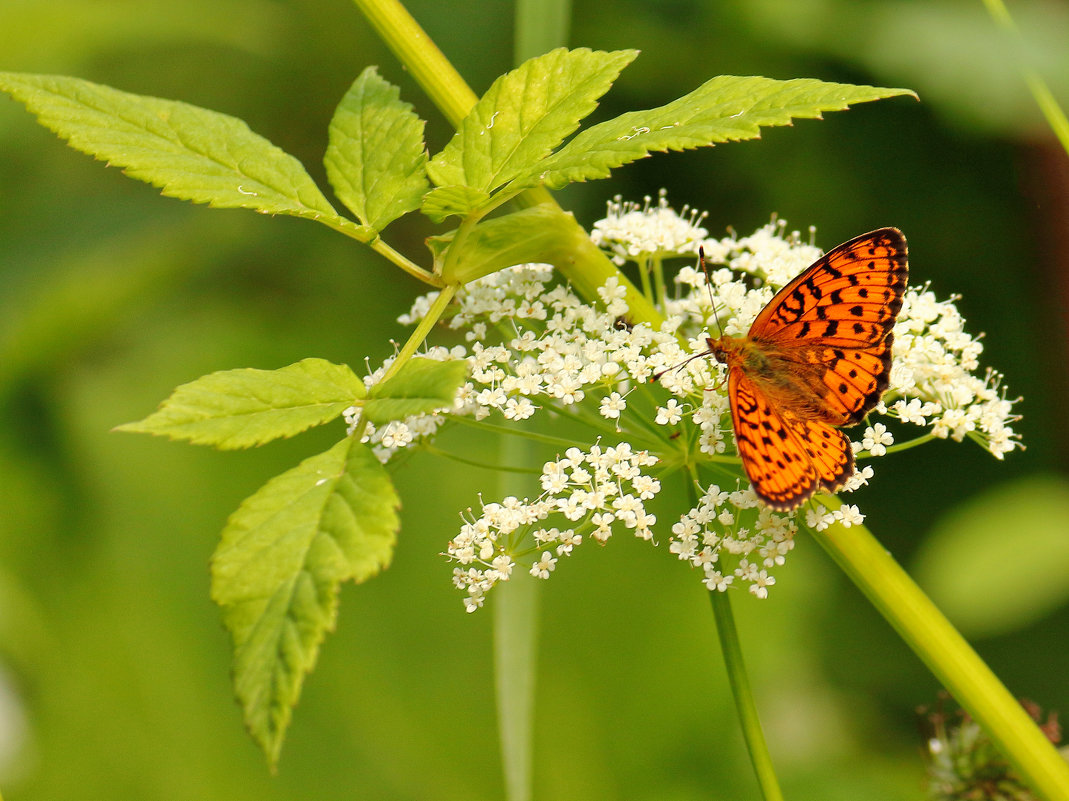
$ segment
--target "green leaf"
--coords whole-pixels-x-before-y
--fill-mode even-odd
[[[467,235],[456,254],[449,253],[454,244],[455,231],[427,239],[434,256],[437,269],[447,283],[463,284],[510,266],[526,263],[547,263],[559,266],[574,262],[575,253],[580,250],[588,237],[572,216],[552,206],[541,204],[479,223]]]
[[[337,365],[321,359],[310,358],[277,370],[239,369],[216,372],[178,387],[157,411],[140,421],[121,425],[116,430],[147,433],[228,449],[251,447],[282,437],[291,437],[309,428],[332,420],[366,395],[364,384],[346,365]]]
[[[441,222],[448,217],[454,215],[465,216],[485,206],[489,201],[489,195],[484,191],[457,185],[451,185],[436,188],[423,197],[421,211],[435,222]]]
[[[230,517],[212,561],[212,598],[222,609],[225,626],[232,635],[234,650],[233,675],[235,689],[248,729],[273,765],[277,761],[282,741],[306,674],[314,668],[320,643],[336,622],[339,583],[349,580],[362,582],[388,566],[397,537],[399,499],[387,472],[366,446],[348,437],[329,450],[268,481]]]
[[[635,58],[637,51],[631,50],[609,52],[560,48],[526,62],[516,69],[498,78],[465,118],[447,147],[428,164],[427,171],[433,181],[440,186],[461,185],[488,192],[510,181],[518,175],[535,170],[535,165],[556,148],[597,105],[597,101],[610,87],[623,68]]]
[[[427,155],[423,140],[424,122],[414,113],[411,105],[400,100],[400,90],[380,77],[374,67],[367,67],[354,82],[340,103],[329,126],[329,143],[324,161],[328,177],[339,199],[366,225],[379,232],[393,220],[419,207],[421,197],[430,188],[425,173]]]
[[[413,358],[403,365],[395,376],[371,387],[364,405],[364,413],[368,420],[377,425],[419,414],[426,414],[442,409],[452,409],[457,391],[466,378],[468,367],[467,361],[440,361],[423,358]]]
[[[22,103],[46,126],[76,149],[123,168],[125,174],[159,187],[164,195],[222,208],[246,208],[270,214],[286,214],[320,221],[367,241],[375,235],[338,215],[297,160],[252,131],[240,119],[184,103],[128,93],[72,77],[0,72],[0,88]]]
[[[508,188],[511,192],[542,183],[551,188],[560,188],[568,183],[609,177],[611,169],[648,156],[652,152],[677,151],[760,137],[760,127],[789,125],[793,119],[821,118],[822,112],[846,109],[851,104],[902,95],[916,96],[909,90],[822,82],[814,79],[775,80],[762,77],[719,76],[679,99],[658,108],[627,113],[583,131],[558,151],[517,177]]]
[[[912,572],[921,586],[962,632],[974,637],[992,636],[1031,625],[1065,604],[1069,597],[1069,540],[1066,523],[1069,519],[1069,481],[1059,476],[1036,475],[987,490],[984,494],[957,507],[936,523],[915,560]]]

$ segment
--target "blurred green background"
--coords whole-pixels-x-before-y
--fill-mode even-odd
[[[339,426],[250,452],[224,453],[108,431],[148,413],[174,386],[214,370],[243,366],[275,368],[311,355],[351,364],[380,361],[407,332],[393,321],[422,288],[352,241],[305,221],[207,209],[169,199],[62,145],[17,104],[0,98],[0,787],[9,799],[497,799],[502,795],[494,714],[489,612],[466,616],[440,553],[479,491],[495,497],[494,475],[417,457],[396,476],[406,502],[395,564],[367,586],[344,588],[339,622],[306,686],[275,777],[246,736],[228,684],[229,640],[209,599],[207,561],[226,516],[264,481],[332,443]],[[710,232],[751,231],[777,213],[827,247],[881,225],[898,225],[910,239],[912,277],[944,296],[957,292],[972,333],[986,332],[984,363],[1004,372],[1028,450],[999,462],[972,444],[940,442],[881,461],[873,484],[855,496],[877,536],[917,575],[1013,691],[1051,709],[1069,710],[1069,552],[1067,305],[1069,298],[1069,163],[1036,112],[999,32],[979,2],[619,0],[576,3],[570,45],[642,50],[598,111],[598,117],[664,103],[721,73],[803,77],[913,88],[923,100],[892,99],[765,133],[761,140],[647,159],[608,181],[570,187],[559,199],[589,226],[616,192],[636,201],[665,187],[673,204],[707,209]],[[737,799],[757,796],[721,668],[708,602],[696,576],[666,552],[619,536],[607,548],[582,548],[544,585],[535,760],[536,799]],[[326,189],[321,161],[332,109],[360,69],[374,62],[427,119],[430,149],[444,145],[449,129],[349,3],[338,0],[5,0],[0,7],[0,69],[67,74],[228,112],[299,158]],[[916,706],[933,702],[938,685],[811,540],[803,536],[766,603],[739,596],[734,604],[768,735],[788,798],[920,798],[923,784]],[[478,92],[512,63],[512,18],[508,2],[414,2],[408,7]],[[1069,106],[1069,5],[1047,2],[1013,4],[1035,65]],[[389,231],[389,241],[420,261],[428,228],[402,221]],[[457,439],[478,457],[494,445]]]

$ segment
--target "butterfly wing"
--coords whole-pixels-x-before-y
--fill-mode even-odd
[[[853,453],[849,441],[843,433],[818,419],[803,419],[784,409],[780,409],[761,392],[740,368],[735,367],[730,370],[728,390],[738,453],[755,493],[768,506],[783,511],[795,509],[819,490],[836,491],[853,472]]]
[[[777,293],[757,317],[749,332],[749,339],[787,346],[798,343],[818,342],[822,345],[835,348],[858,348],[880,343],[890,331],[900,308],[908,277],[907,247],[904,236],[896,228],[882,228],[855,238],[829,251]]]

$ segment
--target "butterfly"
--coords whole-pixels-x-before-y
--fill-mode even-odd
[[[781,512],[795,509],[819,491],[836,492],[854,474],[854,456],[849,438],[838,428],[858,423],[878,402],[889,384],[894,326],[908,281],[907,242],[896,228],[883,228],[857,237],[829,251],[780,290],[757,316],[745,337],[708,337],[706,353],[728,367],[728,394],[738,453],[755,494],[768,506]]]

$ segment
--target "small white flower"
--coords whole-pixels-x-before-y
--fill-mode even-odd
[[[547,579],[556,566],[557,560],[550,552],[545,551],[539,560],[534,563],[529,571],[532,576],[542,579]]]
[[[886,447],[894,443],[894,438],[883,423],[877,423],[866,428],[862,442],[862,448],[867,451],[873,456],[882,456],[886,454]]]
[[[673,398],[668,400],[665,407],[657,407],[657,412],[655,422],[659,425],[677,425],[682,418],[683,409],[677,400]]]
[[[619,419],[621,412],[627,407],[626,400],[617,392],[612,392],[610,395],[602,399],[600,405],[600,412],[602,416],[608,419]]]

